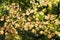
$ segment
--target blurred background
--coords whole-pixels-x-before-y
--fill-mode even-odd
[[[60,40],[60,0],[0,0],[0,40]]]

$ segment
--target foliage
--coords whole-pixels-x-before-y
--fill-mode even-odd
[[[60,4],[59,0],[0,0],[0,40],[45,40],[43,39],[48,40],[60,40]]]

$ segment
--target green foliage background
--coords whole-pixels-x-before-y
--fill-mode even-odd
[[[55,19],[58,19],[60,23],[60,1],[59,0],[56,1],[56,0],[53,3],[52,0],[50,0],[52,2],[52,7],[50,7],[49,3],[48,5],[42,5],[39,2],[43,2],[38,0],[0,0],[0,19],[2,19],[1,17],[4,16],[4,20],[2,21],[0,20],[0,28],[4,28],[3,32],[4,31],[4,33],[2,34],[0,33],[0,40],[60,40],[60,36],[58,36],[58,34],[56,34],[53,37],[49,39],[47,36],[48,34],[46,35],[43,34],[43,35],[39,34],[39,31],[37,31],[37,33],[33,33],[30,31],[35,28],[33,28],[27,31],[26,30],[22,30],[21,29],[17,27],[17,28],[14,27],[15,26],[11,27],[13,29],[14,28],[18,32],[18,34],[11,33],[9,31],[6,31],[6,30],[4,26],[6,22],[8,24],[8,22],[6,21],[6,18],[9,16],[9,17],[12,17],[9,20],[11,19],[14,20],[14,21],[18,19],[15,19],[13,17],[15,14],[12,14],[12,16],[10,16],[10,13],[9,12],[10,10],[9,9],[7,10],[7,6],[9,6],[10,7],[12,3],[16,3],[17,5],[19,5],[19,8],[21,8],[21,11],[16,11],[19,12],[19,14],[21,14],[22,15],[23,13],[26,13],[26,10],[30,8],[30,9],[36,10],[36,11],[33,12],[33,14],[30,15],[27,15],[25,17],[28,18],[30,16],[32,17],[32,16],[35,16],[35,18],[38,18],[39,19],[38,21],[40,21],[40,22],[46,22],[46,20],[44,19],[45,15],[48,15],[50,12],[52,15],[57,15]],[[60,24],[56,25],[54,23],[50,25],[50,24],[47,24],[51,26],[51,25],[55,25],[55,29],[50,30],[50,29],[48,31],[50,31],[51,33],[55,33],[56,30],[59,34],[60,35]],[[45,14],[44,15],[41,15],[38,13],[43,10],[44,8],[46,12],[44,12]],[[40,31],[44,31],[45,30],[45,28],[41,28]],[[36,20],[35,19],[32,19],[32,21],[31,22],[33,21],[36,22]],[[31,4],[30,1],[33,1]],[[35,3],[38,3],[38,4],[35,4]],[[35,6],[37,6],[36,8]],[[20,21],[20,22],[22,22],[22,21]],[[9,26],[8,28],[10,28]],[[47,28],[49,28],[48,26]],[[6,34],[6,32],[8,33]],[[43,0],[43,1],[45,1]],[[57,2],[57,1],[59,1]],[[38,6],[40,6],[38,7]],[[47,0],[48,1],[48,0]],[[5,6],[6,6],[6,7]],[[37,9],[37,10],[36,10]],[[21,20],[21,19],[20,19]],[[19,22],[19,21],[18,22]],[[28,21],[27,21],[28,22]],[[10,23],[9,23],[10,24]],[[21,23],[22,24],[22,23]],[[43,26],[43,25],[42,26]]]

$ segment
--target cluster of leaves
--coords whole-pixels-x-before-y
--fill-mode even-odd
[[[0,40],[44,40],[44,39],[47,40],[60,40],[60,12],[59,14],[60,10],[59,12],[60,8],[59,6],[60,4],[59,0],[3,0],[5,1],[1,0],[0,5],[0,37],[1,39]],[[3,36],[3,39],[2,38]]]

